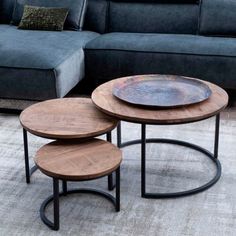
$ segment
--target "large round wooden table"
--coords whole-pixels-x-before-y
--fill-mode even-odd
[[[130,78],[131,77],[123,77],[103,84],[94,90],[92,94],[92,100],[98,109],[107,114],[115,118],[125,121],[141,124],[141,140],[135,140],[125,143],[121,143],[121,125],[118,126],[118,146],[123,147],[135,144],[141,143],[141,196],[147,198],[167,198],[184,196],[200,192],[210,187],[218,181],[221,175],[221,165],[218,159],[219,128],[220,122],[220,112],[224,110],[228,103],[228,95],[223,89],[216,85],[209,82],[203,81],[208,85],[212,92],[211,96],[206,101],[193,105],[178,108],[168,109],[149,109],[131,105],[116,98],[113,94],[113,88],[116,83],[121,83]],[[169,193],[146,193],[146,143],[153,143],[165,143],[174,144],[190,148],[198,151],[204,154],[212,160],[216,167],[216,175],[207,183],[200,187],[185,191]],[[199,121],[216,116],[215,125],[214,153],[212,153],[202,147],[186,142],[177,140],[163,139],[146,139],[146,125],[170,125],[185,124]]]
[[[30,175],[37,169],[36,166],[29,168],[28,142],[27,131],[37,136],[44,138],[61,140],[82,139],[86,139],[98,136],[103,134],[107,134],[107,140],[111,142],[111,131],[116,127],[118,122],[117,119],[111,117],[103,113],[97,109],[89,98],[64,98],[60,99],[54,99],[34,104],[23,111],[20,116],[20,121],[23,128],[25,159],[26,178],[26,182],[30,184]],[[109,184],[109,189],[112,189],[112,180],[110,175]]]

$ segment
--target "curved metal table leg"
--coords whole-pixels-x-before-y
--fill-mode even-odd
[[[144,198],[151,198],[155,199],[162,198],[174,198],[186,196],[198,193],[203,191],[209,188],[215,184],[220,178],[221,174],[221,165],[218,159],[218,154],[219,132],[220,118],[220,114],[216,115],[215,130],[214,153],[212,153],[205,149],[197,145],[188,142],[170,139],[153,138],[149,139],[146,138],[146,124],[141,124],[141,139],[131,141],[123,143],[121,141],[121,128],[117,129],[118,133],[119,143],[121,148],[137,144],[141,144],[141,196]],[[211,160],[214,164],[216,168],[216,173],[214,177],[210,181],[199,187],[185,191],[176,192],[168,193],[150,193],[146,192],[146,143],[161,143],[172,144],[186,147],[197,151],[202,153]]]
[[[108,200],[114,205],[116,212],[120,212],[120,166],[116,171],[116,195],[115,197],[110,194],[103,191],[90,188],[82,188],[71,190],[67,190],[67,184],[66,186],[67,181],[63,180],[63,191],[59,193],[59,180],[54,178],[53,179],[53,195],[52,195],[45,199],[41,205],[40,210],[40,217],[43,222],[50,228],[53,230],[59,230],[60,225],[59,214],[59,199],[61,196],[65,196],[69,194],[82,193],[87,193],[97,195],[104,197]],[[46,217],[45,212],[45,211],[47,207],[52,201],[53,203],[53,208],[54,220],[53,222]]]

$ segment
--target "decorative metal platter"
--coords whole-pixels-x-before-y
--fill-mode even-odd
[[[171,108],[189,105],[199,103],[209,98],[212,92],[211,91],[207,84],[204,83],[199,80],[180,76],[162,75],[145,75],[139,76],[127,77],[127,79],[116,83],[113,89],[113,95],[125,102],[135,105],[150,107],[155,108]]]

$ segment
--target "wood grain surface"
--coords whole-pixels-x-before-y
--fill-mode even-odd
[[[220,87],[209,82],[203,81],[202,82],[206,83],[212,91],[212,95],[207,100],[195,105],[190,105],[178,108],[162,109],[152,109],[140,107],[135,106],[122,101],[114,96],[112,93],[114,85],[117,83],[121,83],[131,77],[125,77],[110,81],[96,88],[92,94],[92,99],[97,108],[105,113],[122,120],[127,121],[138,123],[155,124],[178,124],[192,122],[197,121],[211,117],[219,113],[224,110],[228,103],[228,96],[226,92]]]
[[[122,155],[121,151],[114,145],[110,143],[103,140],[93,138],[89,141],[79,142],[75,140],[65,140],[55,141],[48,144],[39,149],[36,155],[35,160],[36,164],[42,172],[48,176],[57,178],[65,180],[77,181],[82,180],[87,180],[96,178],[107,175],[112,172],[118,168],[122,160]]]
[[[44,138],[61,139],[83,138],[94,137],[105,133],[114,129],[117,125],[117,120],[108,116],[101,112],[97,109],[89,98],[64,98],[62,99],[56,99],[50,100],[43,102],[38,103],[29,107],[21,113],[20,118],[21,125],[28,131],[33,134]]]

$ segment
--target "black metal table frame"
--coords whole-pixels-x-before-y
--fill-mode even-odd
[[[59,230],[60,224],[59,203],[59,199],[61,196],[65,196],[69,194],[82,193],[98,195],[104,197],[108,200],[114,205],[116,212],[120,212],[120,167],[118,167],[115,172],[116,174],[116,182],[115,184],[116,188],[116,192],[115,197],[108,193],[100,190],[89,188],[82,188],[70,190],[67,189],[67,180],[62,180],[62,190],[63,191],[59,192],[59,179],[55,178],[53,178],[53,194],[44,200],[40,208],[40,217],[43,222],[50,228],[53,230]],[[45,211],[47,207],[52,201],[53,203],[53,222],[46,217],[45,212]],[[101,178],[105,176],[100,176],[100,177],[82,181],[88,181]],[[75,182],[82,182],[80,181],[72,181]],[[109,177],[111,174],[107,176]]]
[[[117,143],[118,147],[122,148],[133,145],[141,144],[141,196],[144,198],[150,198],[154,199],[163,198],[173,198],[186,196],[204,191],[212,186],[220,179],[221,173],[221,165],[218,159],[219,130],[220,124],[220,114],[215,114],[215,128],[214,149],[214,153],[211,152],[197,145],[188,142],[171,139],[154,138],[150,139],[146,139],[146,123],[133,122],[131,123],[136,123],[141,124],[141,139],[135,140],[130,141],[122,143],[121,138],[121,124],[118,125],[117,130]],[[146,143],[159,143],[172,144],[182,146],[198,151],[202,153],[211,160],[215,164],[216,168],[216,173],[214,177],[210,181],[203,185],[199,187],[190,190],[178,192],[166,193],[156,193],[146,192]],[[183,124],[199,122],[199,121],[208,119],[213,117],[207,117],[207,118],[196,120],[198,121],[185,122],[173,124],[174,125],[179,125]],[[157,124],[160,125],[173,125],[171,124]],[[156,124],[147,124],[150,125],[158,125]],[[126,122],[131,122],[130,120]]]
[[[30,168],[29,163],[29,156],[28,143],[28,139],[27,130],[23,128],[23,133],[24,151],[25,168],[25,172],[26,182],[28,185],[30,182],[30,178],[34,172],[38,169],[36,165]],[[115,188],[115,185],[113,179],[113,173],[109,175],[108,176],[108,190],[111,191]],[[106,134],[106,138],[108,142],[112,143],[112,137],[111,133],[112,131],[105,133]],[[42,137],[40,138],[44,138],[46,139],[48,138]]]

